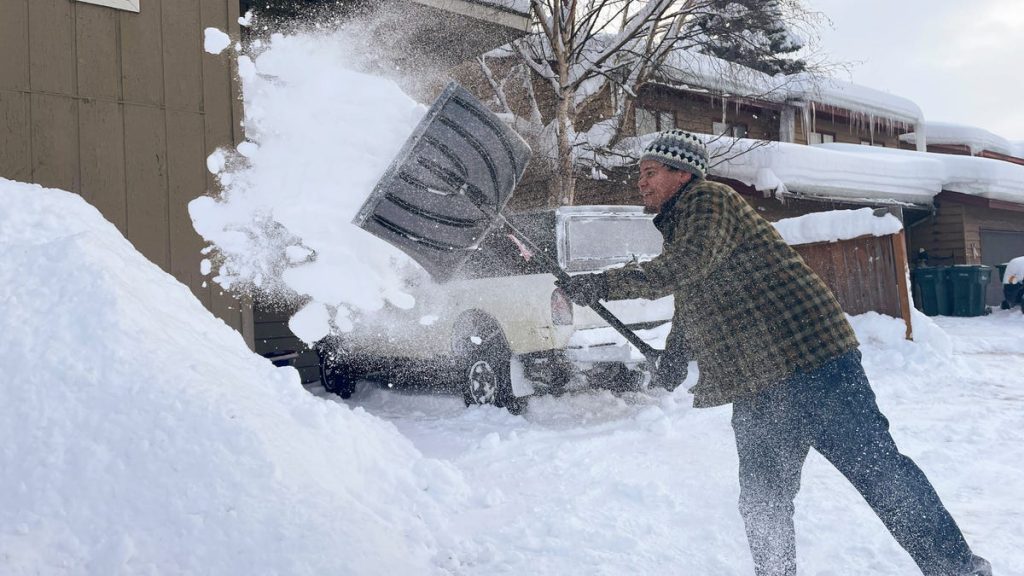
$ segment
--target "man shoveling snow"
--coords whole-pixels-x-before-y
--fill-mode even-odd
[[[662,255],[641,265],[574,277],[559,283],[577,304],[585,306],[604,300],[674,296],[676,313],[655,380],[671,388],[686,376],[684,347],[693,351],[701,369],[699,382],[692,390],[696,408],[733,404],[732,422],[739,456],[740,509],[758,576],[797,574],[792,503],[799,488],[802,467],[811,446],[828,459],[856,488],[925,575],[991,575],[990,563],[974,554],[923,472],[898,450],[862,368],[856,335],[829,289],[772,227],[730,187],[705,180],[708,164],[707,151],[701,139],[678,129],[661,133],[641,156],[639,186],[647,211],[658,214],[654,221],[665,241]]]

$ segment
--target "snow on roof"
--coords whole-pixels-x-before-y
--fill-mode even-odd
[[[736,139],[708,136],[708,144],[713,160],[712,174],[741,181],[761,191],[788,192],[880,202],[927,203],[942,189],[941,167],[924,157],[871,155],[831,149],[825,147],[773,142],[766,143],[748,139]],[[856,147],[868,150],[875,147]]]
[[[708,143],[713,159],[712,174],[738,180],[763,191],[790,192],[856,200],[890,201],[922,204],[929,203],[935,195],[944,190],[1024,204],[1024,166],[985,158],[928,153],[850,144],[827,144],[812,146],[774,142],[770,143],[708,136]]]
[[[893,215],[887,213],[877,217],[870,207],[854,210],[838,210],[808,214],[797,217],[784,219],[775,222],[774,226],[786,242],[791,245],[796,245],[817,242],[833,242],[861,237],[866,235],[883,236],[897,233],[903,228],[902,223]]]
[[[972,126],[939,122],[927,122],[917,127],[919,131],[923,130],[927,144],[940,145],[963,145],[969,147],[971,154],[976,155],[985,150],[1016,157],[1024,158],[1024,142],[1012,142],[987,130]],[[916,145],[917,139],[917,132],[901,135],[899,140]]]
[[[805,80],[803,92],[791,91],[791,98],[798,98],[842,108],[869,116],[873,116],[915,124],[923,121],[924,115],[920,107],[909,99],[871,88],[836,79],[827,79],[816,82]]]
[[[904,161],[925,161],[933,164],[934,178],[941,180],[941,187],[936,193],[943,190],[1016,203],[1024,203],[1024,166],[987,158],[931,153],[848,144],[825,144],[820,147],[842,153],[863,155],[873,159],[889,158]]]
[[[676,50],[669,55],[663,75],[665,80],[688,89],[710,89],[726,95],[753,97],[773,102],[797,102],[818,103],[848,110],[865,116],[915,124],[923,120],[923,114],[919,106],[907,99],[877,90],[832,78],[821,79],[805,73],[790,75],[771,75],[709,55],[686,50]]]

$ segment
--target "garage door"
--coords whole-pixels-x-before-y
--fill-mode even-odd
[[[1024,255],[1024,232],[987,230],[980,231],[983,264],[994,266],[1008,261],[1013,258]],[[1002,300],[1001,278],[997,278],[996,270],[994,269],[987,294],[986,303],[990,305],[998,305]]]

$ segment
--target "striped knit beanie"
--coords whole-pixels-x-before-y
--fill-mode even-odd
[[[639,161],[654,160],[664,164],[693,174],[698,178],[705,178],[708,168],[708,154],[705,144],[693,134],[677,129],[660,132],[656,139],[646,147]]]

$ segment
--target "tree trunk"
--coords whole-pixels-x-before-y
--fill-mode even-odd
[[[573,126],[573,105],[574,93],[563,94],[557,109],[558,143],[558,205],[573,205],[575,200],[575,185],[576,181],[573,156],[573,146],[569,136]]]

